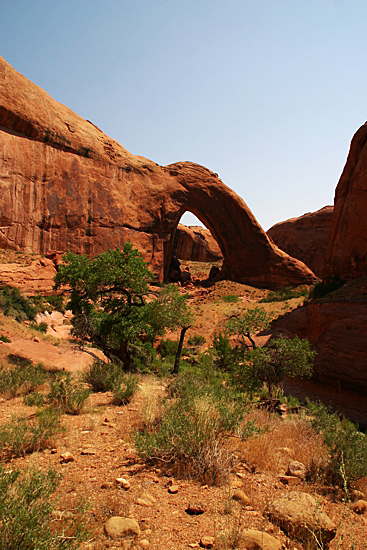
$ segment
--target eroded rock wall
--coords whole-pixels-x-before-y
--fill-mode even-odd
[[[183,212],[190,209],[210,230],[222,252],[224,259],[222,277],[262,287],[277,288],[282,286],[314,282],[315,276],[303,263],[287,255],[271,242],[242,199],[232,191],[211,171],[197,164],[189,162],[177,163],[163,167],[145,158],[133,155],[91,123],[57,102],[0,58],[0,246],[44,254],[54,251],[70,251],[92,255],[113,247],[121,247],[128,239],[138,248],[158,278],[162,281],[172,253],[172,237]]]
[[[178,259],[205,262],[214,262],[222,259],[222,254],[218,245],[208,229],[198,226],[187,226],[180,224],[178,224],[175,235],[173,248]]]

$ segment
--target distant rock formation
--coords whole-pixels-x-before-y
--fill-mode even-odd
[[[326,258],[325,277],[355,278],[367,272],[367,185],[367,122],[356,133],[351,142],[348,158],[335,192],[334,209]]]
[[[315,212],[305,214],[300,217],[292,218],[274,225],[266,233],[272,238],[276,245],[290,255],[304,262],[318,277],[322,278],[324,269],[325,258],[333,210],[333,206],[326,206]]]
[[[213,262],[222,260],[223,256],[217,243],[211,234],[209,230],[199,226],[186,226],[178,223],[174,239],[173,249],[178,259],[205,262]]]
[[[230,189],[210,170],[191,162],[178,163],[163,167],[145,158],[133,155],[91,123],[51,98],[47,93],[14,70],[4,59],[0,59],[0,246],[44,254],[49,252],[70,250],[93,256],[108,248],[121,247],[129,240],[138,248],[160,281],[167,277],[176,227],[184,212],[188,210],[201,219],[218,243],[224,257],[221,277],[261,287],[273,288],[314,282],[315,276],[303,263],[289,256],[274,245],[264,232],[243,200]]]

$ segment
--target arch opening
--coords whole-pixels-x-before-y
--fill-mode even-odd
[[[171,232],[169,240],[165,243],[166,247],[165,254],[165,280],[168,282],[181,282],[181,284],[185,284],[191,281],[199,285],[201,281],[213,279],[220,273],[223,262],[223,254],[217,240],[208,226],[203,216],[197,214],[186,208],[178,217]]]

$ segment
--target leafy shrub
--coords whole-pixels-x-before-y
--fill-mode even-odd
[[[86,530],[78,526],[72,526],[73,537],[64,537],[62,533],[55,532],[50,529],[52,523],[52,506],[50,502],[50,497],[60,483],[61,475],[51,468],[44,472],[34,469],[23,472],[19,470],[13,470],[9,472],[4,471],[4,467],[0,463],[0,550],[36,549],[79,548],[81,540],[86,539]]]
[[[148,427],[144,426],[135,436],[135,441],[139,454],[143,457],[160,461],[171,465],[176,475],[194,478],[209,484],[221,484],[228,477],[231,461],[231,454],[225,447],[224,442],[229,433],[240,433],[243,419],[243,402],[233,398],[232,390],[223,385],[223,378],[217,373],[213,373],[210,377],[205,379],[205,368],[202,372],[193,370],[183,373],[177,377],[169,389],[169,394],[175,396],[175,400],[164,402],[162,415],[159,421]],[[206,362],[211,364],[212,371],[214,370],[210,357],[207,356]]]
[[[138,377],[134,375],[130,374],[125,374],[120,380],[118,384],[112,389],[114,398],[113,399],[113,403],[116,405],[125,405],[129,403],[136,392],[138,388]]]
[[[237,295],[225,295],[221,297],[224,302],[233,303],[238,302],[239,298],[239,296]]]
[[[37,324],[35,323],[31,323],[30,326],[32,329],[46,334],[48,326],[46,322],[42,322]]]
[[[288,286],[279,290],[273,291],[269,291],[267,296],[259,301],[265,303],[283,301],[288,300],[293,298],[297,298],[302,296],[307,297],[309,294],[307,287],[300,287],[293,289],[289,286]]]
[[[337,414],[333,413],[326,407],[320,403],[311,403],[307,404],[311,414],[311,426],[319,433],[321,432],[325,443],[330,450],[329,469],[329,477],[332,482],[343,487],[347,482],[347,486],[353,480],[367,475],[367,436],[363,433],[359,431],[358,426],[354,424],[346,418],[340,418]]]
[[[34,393],[28,393],[30,394],[24,396],[23,401],[24,404],[28,406],[38,406],[38,407],[43,405],[45,401],[45,399],[43,395],[37,392],[32,392]]]
[[[6,458],[23,456],[29,453],[36,452],[48,446],[51,437],[64,430],[60,425],[58,412],[54,408],[50,407],[40,411],[30,418],[23,416],[12,417],[9,422],[1,426],[0,431],[0,454]]]
[[[64,413],[69,414],[80,414],[85,404],[86,400],[90,394],[90,390],[85,388],[82,384],[73,381],[71,374],[64,370],[63,372],[57,373],[50,382],[50,390],[47,396],[47,400]]]
[[[11,341],[7,336],[0,334],[0,341],[6,343],[10,343]]]
[[[323,281],[315,285],[310,292],[309,297],[312,299],[317,299],[322,298],[328,294],[340,288],[344,285],[346,281],[338,277],[334,277],[334,278]]]
[[[34,365],[28,360],[23,361],[14,359],[15,365],[12,367],[8,367],[0,366],[0,394],[14,397],[17,395],[25,395],[35,390],[39,386],[43,384],[47,379],[48,375],[41,364]]]
[[[234,368],[239,362],[243,361],[244,354],[242,350],[238,347],[231,348],[229,337],[220,333],[218,334],[214,334],[213,343],[213,347],[212,347],[214,358],[215,365],[219,368],[225,370],[230,370]]]
[[[233,314],[226,324],[226,333],[229,335],[237,335],[242,337],[241,346],[243,348],[249,348],[250,344],[254,350],[256,348],[256,344],[253,338],[254,334],[261,330],[268,329],[270,322],[267,313],[262,308],[256,307],[256,308],[247,310],[242,316]]]
[[[5,285],[3,285],[0,294],[0,308],[6,316],[13,317],[19,322],[26,320],[34,320],[38,308],[27,298],[22,294],[18,288]]]
[[[173,340],[166,338],[168,339],[162,339],[159,345],[158,350],[162,358],[171,357],[175,357],[178,349],[179,340]]]
[[[129,403],[131,399],[137,390],[138,386],[138,377],[133,375],[124,373],[122,370],[121,366],[114,363],[106,363],[97,359],[85,373],[84,377],[84,381],[90,385],[93,392],[104,392],[111,391],[114,395],[114,404],[121,405]]]
[[[62,313],[65,313],[64,300],[63,296],[61,295],[54,294],[52,295],[45,296],[45,300],[51,305],[53,309]]]
[[[188,341],[188,345],[191,346],[201,346],[206,343],[206,339],[204,336],[197,334],[195,334],[189,338]]]

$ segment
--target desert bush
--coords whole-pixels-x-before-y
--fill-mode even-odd
[[[23,295],[18,288],[5,285],[3,285],[0,292],[0,308],[6,316],[13,317],[19,322],[26,320],[34,320],[38,308],[32,303],[32,301]]]
[[[223,385],[223,378],[217,375],[205,380],[203,372],[197,372],[193,369],[179,375],[173,382],[169,389],[169,395],[174,396],[174,400],[168,400],[163,403],[160,421],[147,429],[145,425],[140,431],[136,432],[135,441],[139,454],[143,457],[169,463],[176,475],[192,478],[196,478],[205,483],[218,485],[225,481],[229,473],[232,458],[232,454],[225,446],[225,441],[229,433],[241,433],[244,410],[242,401],[234,399],[232,390]]]
[[[237,295],[225,295],[221,297],[224,302],[230,303],[233,303],[238,302],[239,298],[239,296]]]
[[[206,343],[206,338],[203,336],[198,334],[194,334],[189,338],[187,343],[188,343],[189,346],[201,346]]]
[[[44,395],[37,392],[33,392],[24,396],[23,401],[24,404],[28,406],[35,406],[39,407],[43,405],[45,403],[45,399]]]
[[[64,300],[63,296],[62,295],[52,294],[53,295],[48,295],[43,298],[50,304],[51,308],[62,313],[65,313]]]
[[[158,347],[158,349],[159,353],[162,358],[172,357],[171,358],[175,357],[178,349],[179,340],[173,340],[166,338],[168,339],[162,339]]]
[[[138,388],[138,376],[130,374],[124,374],[120,379],[116,385],[112,388],[113,396],[113,403],[116,405],[125,405],[129,403],[136,392]]]
[[[0,341],[6,343],[10,343],[11,341],[8,337],[2,334],[0,334]]]
[[[307,287],[302,286],[297,288],[293,288],[289,286],[287,286],[281,289],[273,291],[269,291],[267,296],[259,301],[265,303],[283,301],[295,298],[302,297],[300,296],[308,297],[309,291]]]
[[[60,424],[58,412],[53,407],[49,407],[38,412],[30,418],[26,418],[24,415],[12,417],[9,422],[1,426],[0,431],[0,454],[6,458],[22,456],[32,452],[36,452],[47,447],[52,437],[63,430]]]
[[[64,536],[64,533],[51,530],[52,520],[52,505],[50,501],[51,496],[61,481],[61,475],[51,468],[44,472],[34,469],[23,472],[16,470],[6,472],[0,463],[0,550],[38,549],[79,548],[82,540],[86,538],[86,530],[80,525],[72,525],[69,519],[68,535],[73,534],[73,536]]]
[[[214,362],[217,367],[224,370],[230,370],[234,368],[239,363],[243,361],[244,357],[243,350],[237,346],[233,348],[230,343],[228,336],[221,333],[217,333],[219,334],[214,334],[212,350],[213,352]]]
[[[46,322],[43,322],[39,323],[32,323],[30,324],[30,328],[37,331],[42,333],[46,333],[47,331],[48,326]]]
[[[32,362],[25,360],[26,361],[15,362],[14,367],[8,367],[0,366],[0,394],[11,397],[14,397],[18,395],[25,395],[34,391],[39,386],[43,384],[47,379],[48,375],[41,364],[33,365]]]
[[[346,482],[349,487],[350,482],[356,479],[367,475],[367,436],[359,430],[357,425],[344,417],[340,418],[337,414],[332,412],[321,403],[313,403],[309,402],[308,407],[311,414],[311,424],[315,431],[322,434],[323,439],[328,448],[330,453],[328,467],[326,473],[332,483],[337,484],[344,488]]]
[[[90,394],[90,390],[86,388],[80,383],[74,381],[70,373],[65,371],[59,373],[55,373],[54,377],[50,381],[50,390],[47,396],[47,400],[60,410],[62,412],[68,414],[80,414],[84,408],[86,400]]]

